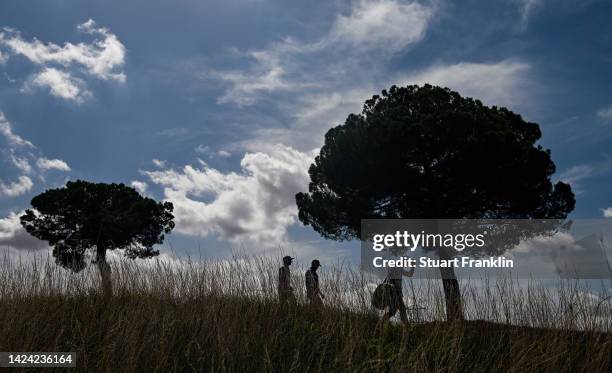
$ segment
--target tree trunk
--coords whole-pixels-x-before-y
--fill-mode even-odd
[[[106,260],[106,250],[103,246],[97,249],[96,265],[97,264],[101,279],[101,288],[104,298],[109,298],[113,295],[113,290],[111,276],[111,269],[109,265]]]
[[[459,283],[456,277],[455,272],[453,267],[444,268],[440,266],[440,271],[442,279],[445,298],[447,321],[459,321],[464,320],[463,308]],[[452,258],[445,249],[440,249],[439,252],[440,259],[447,260]]]

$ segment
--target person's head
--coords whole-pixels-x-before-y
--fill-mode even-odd
[[[311,268],[316,271],[321,265],[319,260],[318,259],[314,259],[311,264]]]
[[[289,256],[285,256],[284,258],[283,256],[283,264],[287,266],[290,266],[292,264],[292,260],[295,258]]]

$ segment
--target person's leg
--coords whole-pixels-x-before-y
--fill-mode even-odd
[[[409,322],[407,315],[407,310],[404,302],[403,299],[400,299],[399,302],[399,308],[400,316],[401,320],[404,325],[407,325]]]
[[[283,291],[279,291],[279,302],[284,303],[286,303],[288,300],[288,296],[287,292]]]
[[[403,295],[403,284],[401,280],[394,280],[394,295],[396,307],[399,311],[401,320],[404,325],[408,324],[407,310],[404,302]]]
[[[296,299],[293,293],[291,292],[284,291],[279,293],[279,302],[283,304],[292,304],[296,303]]]
[[[388,311],[383,316],[383,321],[387,321],[396,314],[398,309],[397,305],[397,301],[394,296],[390,299]]]
[[[403,298],[403,293],[402,284],[401,280],[397,280],[392,284],[394,285],[393,292],[393,298],[395,309],[393,315],[399,310],[401,322],[406,325],[408,323],[407,310]]]

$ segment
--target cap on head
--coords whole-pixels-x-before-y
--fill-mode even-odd
[[[283,256],[283,264],[288,265],[290,265],[292,261],[294,258],[289,256],[285,256],[284,258]]]
[[[320,267],[321,265],[319,260],[318,259],[314,259],[311,264],[312,267]]]

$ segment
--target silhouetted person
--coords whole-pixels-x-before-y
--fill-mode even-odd
[[[316,259],[312,261],[310,269],[307,270],[305,274],[305,280],[307,295],[307,297],[311,305],[316,306],[322,306],[322,299],[324,296],[320,291],[318,274],[317,273],[317,269],[321,266],[320,261]]]
[[[295,297],[290,282],[290,267],[294,258],[286,255],[283,259],[283,266],[279,270],[279,279],[278,286],[279,300],[282,302],[295,302]]]
[[[408,321],[406,305],[403,300],[403,276],[412,277],[414,272],[414,268],[407,270],[397,267],[389,267],[388,277],[384,280],[394,286],[389,302],[389,308],[387,313],[383,316],[383,320],[388,320],[396,314],[399,309],[401,322],[407,325]]]

